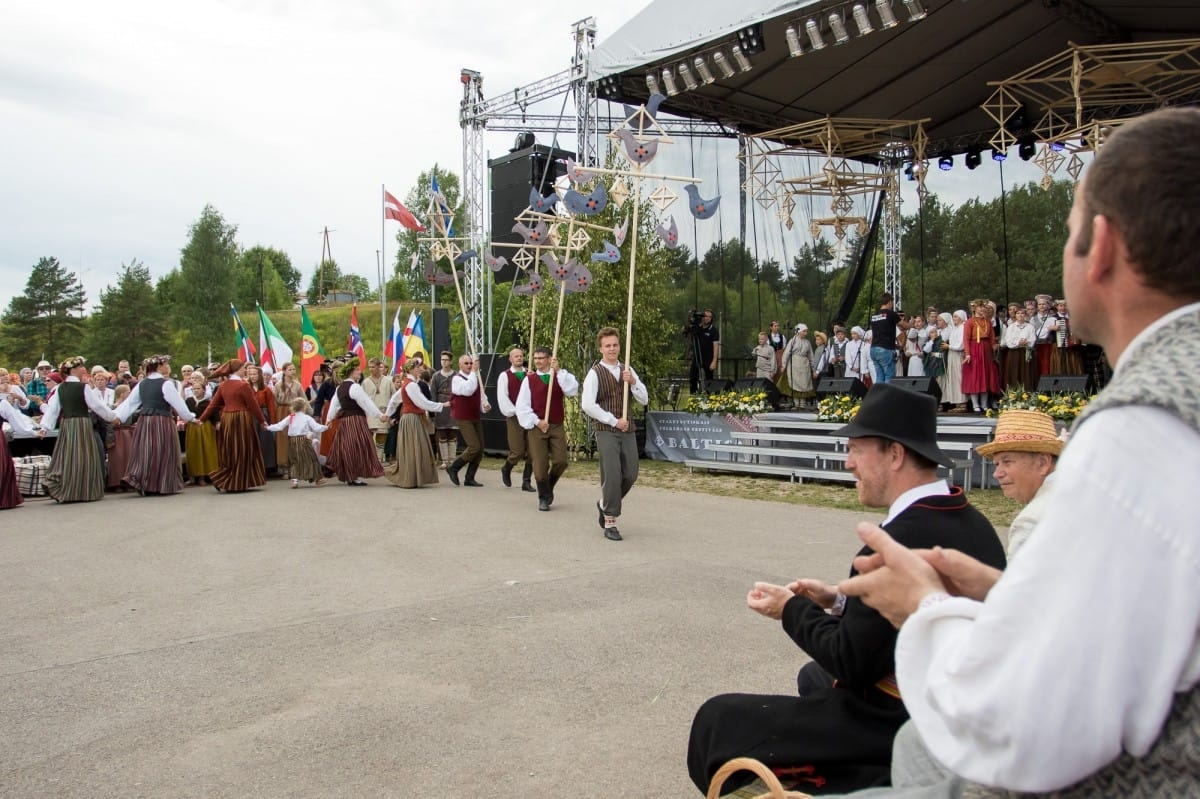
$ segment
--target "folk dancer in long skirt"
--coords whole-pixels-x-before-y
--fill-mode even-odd
[[[89,411],[109,422],[117,422],[117,417],[88,381],[87,367],[83,357],[77,356],[60,363],[59,372],[65,379],[43,407],[40,436],[58,426],[58,441],[54,449],[49,469],[43,483],[50,497],[61,503],[101,500],[104,494],[104,444],[94,432]]]
[[[444,403],[432,401],[425,397],[415,376],[426,367],[421,363],[410,360],[405,367],[407,374],[399,390],[394,393],[387,406],[389,418],[399,409],[399,420],[395,422],[397,430],[396,461],[385,470],[385,476],[391,484],[404,488],[415,488],[439,483],[438,470],[431,454],[427,412],[438,413],[442,411]]]
[[[368,397],[358,382],[361,377],[361,367],[356,359],[343,366],[341,372],[342,382],[338,387],[330,404],[328,419],[338,421],[338,429],[329,452],[326,464],[337,476],[339,480],[349,485],[366,485],[364,478],[382,476],[384,472],[375,447],[374,438],[367,421],[369,416],[372,420],[382,417],[382,413]]]
[[[0,510],[13,508],[23,503],[16,477],[16,468],[8,447],[6,437],[0,432]],[[4,397],[0,397],[0,419],[7,421],[14,430],[32,430],[33,426],[26,417]]]
[[[186,475],[194,485],[199,485],[201,480],[208,481],[208,476],[219,467],[218,453],[214,421],[210,419],[201,424],[189,424],[185,431],[185,453]],[[189,386],[185,386],[181,392],[188,407],[196,416],[202,415],[212,400],[212,386],[203,369],[195,369],[188,378]]]
[[[182,398],[173,381],[165,379],[170,373],[170,355],[155,355],[145,360],[143,367],[147,375],[131,392],[129,397],[114,411],[124,425],[136,412],[139,420],[134,428],[133,455],[124,475],[124,482],[142,494],[175,494],[182,491],[184,484],[180,464],[179,438],[173,412],[184,422],[191,422],[196,418]]]
[[[290,414],[266,428],[274,433],[286,430],[289,442],[288,460],[290,465],[291,488],[298,488],[301,480],[323,486],[328,481],[324,478],[314,447],[315,436],[327,430],[327,426],[318,422],[311,416],[309,402],[303,397],[298,397],[291,400]]]
[[[218,492],[236,493],[264,485],[266,481],[265,470],[258,432],[267,422],[260,409],[254,391],[245,380],[246,363],[238,359],[231,359],[215,369],[209,377],[227,377],[217,388],[209,405],[195,422],[202,423],[219,413],[217,428],[218,453],[220,466],[209,476],[212,484]]]

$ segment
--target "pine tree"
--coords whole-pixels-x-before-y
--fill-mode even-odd
[[[93,361],[114,366],[122,359],[135,363],[148,355],[169,351],[169,339],[166,310],[157,300],[149,269],[135,258],[129,265],[123,264],[116,284],[101,291],[99,305],[89,320],[89,356]]]
[[[236,242],[236,226],[227,224],[215,208],[207,204],[200,218],[191,228],[189,242],[181,252],[180,267],[171,284],[173,296],[172,316],[180,333],[191,349],[200,352],[210,343],[223,353],[230,336],[229,304],[237,298],[239,248]]]
[[[0,320],[5,355],[11,364],[33,363],[43,356],[52,361],[83,351],[85,326],[83,311],[86,301],[86,294],[76,274],[69,271],[54,257],[42,257],[32,269],[23,294],[13,298]]]

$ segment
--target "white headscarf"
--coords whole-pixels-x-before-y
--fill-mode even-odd
[[[953,317],[960,319],[960,321],[964,322],[967,320],[968,316],[965,310],[955,310]]]

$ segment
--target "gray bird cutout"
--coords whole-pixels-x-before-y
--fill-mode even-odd
[[[575,262],[574,266],[565,280],[563,284],[565,294],[575,294],[584,292],[591,286],[593,279],[591,272],[582,264]]]
[[[454,260],[454,264],[463,264],[477,257],[477,252],[472,249],[468,249],[461,252]]]
[[[615,243],[618,247],[623,246],[627,234],[628,226],[628,217],[626,217],[619,226],[614,226],[613,231]]]
[[[626,119],[632,121],[631,119],[635,114],[647,116],[652,123],[656,118],[657,111],[660,105],[667,97],[659,93],[656,93],[651,95],[643,106],[639,107],[634,107],[627,105],[623,105],[624,115]]]
[[[608,201],[607,191],[604,185],[600,182],[590,195],[584,195],[573,189],[569,189],[564,193],[563,202],[570,213],[587,216],[591,216],[602,212],[606,206]]]
[[[540,195],[536,189],[530,188],[529,205],[532,210],[542,213],[550,213],[557,201],[557,194],[552,192],[544,197]]]
[[[628,157],[635,163],[644,165],[653,160],[657,153],[659,141],[655,140],[640,142],[628,128],[621,128],[615,132],[623,143]]]
[[[513,226],[512,231],[522,236],[526,245],[541,245],[545,243],[547,239],[548,229],[545,222],[538,222],[532,229],[520,222],[518,222]]]
[[[424,277],[429,284],[441,286],[450,285],[455,282],[455,278],[453,274],[439,270],[435,261],[431,260],[427,260],[424,272]],[[464,275],[462,271],[458,269],[457,276],[461,279]]]
[[[542,255],[540,260],[547,266],[550,277],[559,282],[563,281],[570,275],[574,265],[577,263],[573,258],[566,261],[560,261],[551,252],[547,252]]]
[[[485,252],[484,260],[491,270],[497,272],[503,269],[508,263],[507,259],[503,256],[496,257],[490,252]]]
[[[606,241],[603,244],[603,250],[592,254],[590,259],[594,262],[602,262],[612,264],[619,262],[620,257],[620,252],[616,245]]]
[[[698,219],[707,219],[713,216],[716,212],[719,206],[720,199],[719,195],[709,200],[700,199],[698,189],[695,184],[690,184],[684,187],[688,195],[689,199],[689,207],[694,217]]]
[[[656,232],[662,240],[668,249],[676,249],[679,244],[679,240],[676,222],[672,215],[667,226],[660,224],[656,227]]]
[[[584,171],[577,162],[571,159],[566,159],[566,174],[571,183],[578,185],[586,182],[592,177],[591,173]]]
[[[516,294],[526,296],[535,296],[541,291],[542,285],[541,279],[536,272],[531,272],[528,283],[514,285],[512,291]]]

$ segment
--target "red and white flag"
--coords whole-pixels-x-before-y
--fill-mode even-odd
[[[418,232],[425,232],[426,228],[417,219],[410,210],[385,189],[384,194],[384,218],[397,221],[407,229]]]

